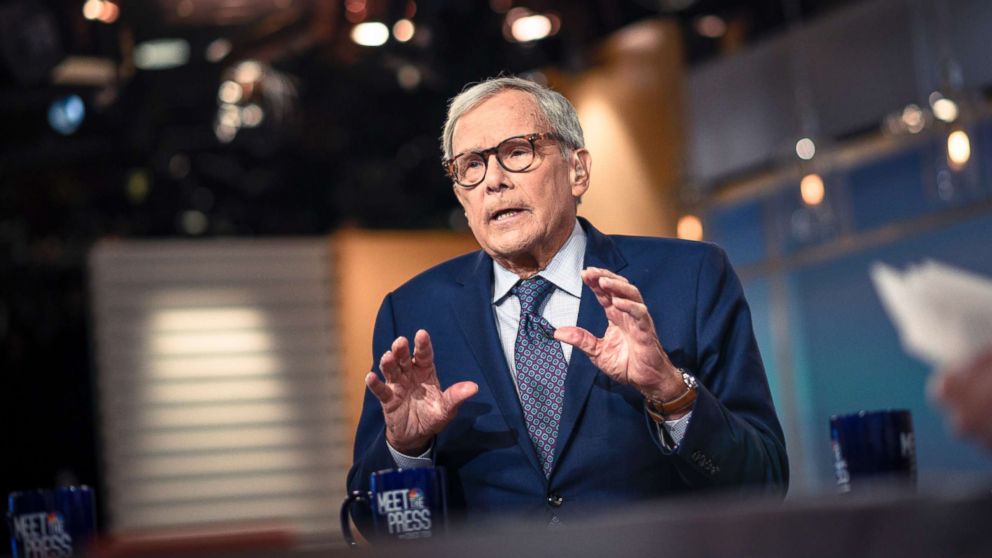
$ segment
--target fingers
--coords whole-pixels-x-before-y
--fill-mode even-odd
[[[609,312],[611,307],[615,306],[622,301],[629,301],[643,305],[644,301],[638,288],[623,277],[604,269],[590,267],[581,272],[582,280],[595,294],[599,303]],[[626,305],[622,311],[628,313],[633,307]]]
[[[586,268],[582,273],[583,280],[596,295],[600,303],[606,311],[608,319],[625,330],[630,331],[638,330],[644,333],[654,335],[654,329],[653,320],[645,304],[639,289],[625,278],[608,270],[597,268]],[[630,320],[623,320],[623,315],[629,316]]]
[[[415,359],[410,350],[409,342],[406,337],[400,336],[393,341],[390,349],[383,354],[380,360],[380,368],[387,382],[392,383],[400,381],[404,375],[411,371],[415,363]],[[431,344],[428,337],[426,343],[432,359],[432,352],[429,348]],[[421,334],[426,335],[426,331],[420,330],[417,335],[419,339]]]
[[[417,366],[422,367],[429,367],[433,365],[434,354],[430,336],[426,330],[421,329],[416,332],[414,340],[415,345],[414,360]]]
[[[409,373],[415,366],[421,369],[433,367],[434,354],[429,334],[426,330],[421,329],[416,332],[414,339],[414,351],[412,355],[408,339],[401,336],[395,339],[390,349],[383,354],[380,360],[380,367],[387,382],[393,383],[399,381],[403,375]]]
[[[584,284],[586,284],[596,297],[599,304],[605,308],[609,308],[612,304],[612,297],[600,286],[599,279],[602,276],[597,272],[599,268],[587,268],[579,273]]]
[[[639,321],[643,321],[651,318],[646,306],[642,303],[622,298],[617,298],[613,301],[615,308],[629,315]]]
[[[627,323],[619,324],[636,339],[647,342],[657,338],[657,334],[654,325],[653,320],[647,308],[644,304],[624,299],[614,299],[614,308],[619,311],[629,316],[632,319]]]
[[[395,383],[400,379],[404,371],[402,364],[404,361],[408,370],[410,361],[408,345],[405,338],[399,337],[393,342],[391,350],[386,351],[382,356],[380,360],[380,369],[386,381],[390,383]]]
[[[393,397],[393,392],[386,384],[382,382],[374,372],[369,372],[364,379],[367,387],[380,402],[382,404],[388,403]]]
[[[599,347],[600,339],[596,338],[593,334],[583,328],[571,326],[564,326],[556,329],[554,335],[555,339],[573,346],[590,356],[596,356],[599,352]]]
[[[452,418],[457,411],[458,407],[468,399],[478,393],[480,387],[474,382],[468,381],[464,381],[454,384],[444,391],[443,396],[445,400],[447,409],[449,410],[449,418]]]
[[[591,284],[590,288],[598,287],[601,292],[614,298],[622,298],[631,300],[640,303],[644,302],[638,288],[628,281],[627,279],[608,270],[597,268],[587,268],[584,272],[584,281],[589,278],[586,284]]]
[[[411,354],[408,340],[404,337],[400,336],[392,342],[391,350],[401,370],[405,371],[408,370],[412,363],[412,354]]]
[[[607,269],[589,266],[582,270],[580,273],[584,281],[586,280],[595,281],[602,277],[608,277],[623,281],[627,281],[625,278]]]

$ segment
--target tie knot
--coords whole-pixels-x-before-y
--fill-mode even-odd
[[[554,285],[542,277],[537,276],[520,281],[510,290],[519,300],[522,313],[534,314],[551,291]]]

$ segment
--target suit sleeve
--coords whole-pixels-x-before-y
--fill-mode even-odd
[[[366,387],[363,405],[356,433],[352,466],[347,477],[347,489],[349,493],[353,491],[368,492],[370,475],[376,471],[396,467],[385,438],[385,428],[381,405],[371,392]],[[373,337],[373,362],[372,369],[381,379],[382,375],[378,365],[378,356],[388,350],[396,336],[396,329],[392,306],[391,295],[387,295],[380,307],[376,320]],[[354,506],[353,511],[356,524],[364,534],[369,535],[370,516],[360,514],[358,506]]]
[[[687,430],[675,453],[675,464],[686,483],[693,487],[739,486],[741,490],[784,494],[788,485],[788,464],[783,433],[775,411],[762,362],[752,329],[751,316],[740,282],[723,251],[712,244],[702,258],[697,278],[695,324],[697,346],[693,370],[701,385]]]

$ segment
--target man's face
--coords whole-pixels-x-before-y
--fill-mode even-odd
[[[454,185],[456,195],[465,212],[469,225],[481,247],[496,260],[512,270],[543,268],[568,237],[573,227],[576,214],[576,200],[588,189],[589,157],[587,150],[579,150],[566,159],[561,153],[560,146],[555,141],[538,141],[535,161],[528,170],[519,173],[507,172],[491,155],[484,181],[470,190]],[[492,97],[462,116],[456,123],[453,135],[452,150],[454,155],[468,151],[478,151],[495,146],[508,137],[551,131],[541,121],[539,109],[531,96],[521,91],[507,90]]]

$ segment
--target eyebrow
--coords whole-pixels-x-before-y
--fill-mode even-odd
[[[477,153],[497,146],[501,143],[511,138],[525,137],[542,132],[533,132],[528,132],[516,134],[512,134],[504,137],[494,144],[487,147],[481,147],[477,145],[471,148],[460,151],[452,150],[452,154],[451,159],[463,154],[470,153]]]

